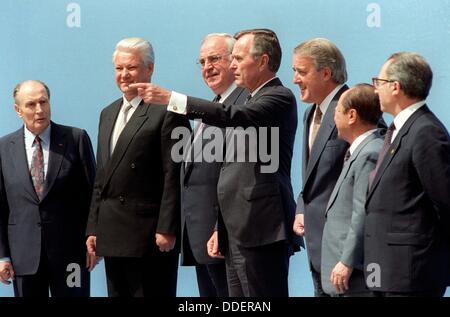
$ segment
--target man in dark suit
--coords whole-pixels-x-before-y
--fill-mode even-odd
[[[199,122],[192,135],[193,143],[182,166],[181,173],[182,247],[181,265],[195,265],[199,292],[201,297],[228,297],[228,291],[224,259],[213,258],[208,255],[206,245],[216,226],[218,213],[217,184],[219,178],[222,162],[218,161],[208,162],[196,159],[198,152],[193,150],[204,148],[211,140],[205,136],[208,131],[212,135],[216,132],[223,134],[224,130],[217,127],[209,126]],[[231,55],[235,40],[232,36],[224,33],[214,33],[205,37],[201,46],[199,62],[203,79],[216,96],[214,100],[228,106],[237,103],[243,103],[247,95],[246,89],[235,86],[233,73],[229,67],[231,63]]]
[[[443,296],[450,279],[450,138],[447,130],[425,103],[432,83],[432,70],[424,58],[415,53],[401,52],[391,55],[381,69],[378,78],[373,78],[373,83],[380,98],[381,110],[395,116],[393,121],[386,134],[385,143],[381,151],[376,168],[369,178],[369,191],[366,204],[365,236],[364,247],[365,252],[364,265],[368,287],[380,296]]]
[[[0,282],[8,284],[10,278],[14,280],[14,293],[16,297],[48,297],[50,291],[52,297],[88,297],[90,293],[90,272],[97,262],[97,258],[87,255],[84,243],[84,235],[95,174],[95,162],[91,142],[86,132],[76,128],[59,125],[51,121],[50,92],[47,86],[40,81],[28,80],[17,85],[14,90],[15,110],[24,123],[24,127],[0,139]]]
[[[347,76],[345,59],[340,51],[333,43],[326,39],[317,38],[299,44],[294,50],[293,59],[294,81],[300,88],[302,102],[313,103],[304,113],[303,122],[304,126],[302,171],[303,187],[297,201],[297,208],[294,226],[294,231],[299,235],[305,235],[310,267],[314,284],[315,296],[328,296],[322,289],[320,272],[322,235],[325,222],[325,212],[328,201],[342,168],[345,153],[349,145],[346,141],[338,138],[338,133],[334,121],[335,108],[339,98],[348,88],[345,84]]]
[[[227,139],[227,158],[221,169],[218,182],[219,216],[218,229],[209,242],[208,253],[213,256],[225,255],[228,283],[230,296],[288,296],[288,271],[293,239],[292,225],[295,211],[290,175],[291,163],[297,120],[296,100],[291,91],[283,86],[276,74],[281,62],[281,48],[276,35],[273,31],[265,29],[255,29],[238,32],[235,36],[236,40],[232,53],[233,59],[230,66],[233,71],[237,85],[248,89],[250,94],[246,104],[225,105],[183,95],[163,89],[155,85],[137,84],[144,99],[155,103],[168,105],[167,110],[187,115],[191,118],[201,118],[203,122],[221,127],[242,127],[254,132],[253,137],[247,138],[247,144],[234,147],[231,139],[243,131],[227,129],[230,133]],[[256,149],[249,144],[253,144],[260,149],[271,148],[272,159],[269,166],[261,156],[253,160],[249,159]],[[243,163],[236,160],[236,156],[246,157]],[[220,239],[220,251],[218,247],[218,239]]]
[[[180,181],[179,176],[180,165],[171,158],[172,145],[177,141],[171,138],[172,130],[179,126],[189,127],[188,120],[156,107],[152,107],[145,103],[129,85],[136,82],[149,82],[153,73],[154,57],[152,46],[148,41],[140,38],[126,38],[119,42],[113,55],[116,83],[124,95],[104,109],[100,117],[97,154],[97,172],[87,230],[87,248],[90,253],[105,257],[105,266],[107,281],[108,295],[112,297],[175,296],[176,292],[178,261],[178,248],[175,246],[180,222]]]
[[[351,88],[342,94],[336,107],[334,119],[339,137],[349,143],[350,147],[345,156],[343,168],[330,197],[326,210],[326,221],[323,232],[321,262],[321,281],[323,289],[326,293],[335,296],[356,297],[372,295],[366,286],[363,270],[363,256],[365,203],[368,185],[368,175],[375,167],[379,151],[382,147],[383,141],[376,128],[382,114],[380,108],[379,99],[371,85],[365,84],[360,84]]]

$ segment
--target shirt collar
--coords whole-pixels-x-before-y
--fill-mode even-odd
[[[276,78],[277,77],[272,77],[272,78],[268,80],[261,85],[252,92],[251,95],[253,97],[255,96],[257,92],[269,82]]]
[[[222,94],[220,94],[221,97],[219,101],[217,102],[221,102],[221,103],[226,100],[226,98],[230,96],[231,93],[235,90],[237,86],[236,83],[233,82]]]
[[[395,129],[397,131],[399,131],[412,114],[425,104],[425,100],[423,100],[418,102],[411,105],[404,109],[399,113],[397,115],[394,119]]]
[[[42,147],[46,146],[50,145],[50,144],[50,143],[51,123],[39,136],[41,140]],[[34,134],[30,131],[24,125],[24,134],[26,148],[27,147],[31,148],[35,139],[36,135]]]
[[[138,107],[142,100],[143,99],[139,96],[134,97],[130,102],[123,96],[123,105],[130,104],[135,110]]]
[[[327,110],[329,105],[337,93],[344,85],[342,84],[340,85],[339,85],[332,90],[322,102],[319,106],[320,110],[321,110],[322,114],[325,114]]]
[[[352,143],[349,149],[351,155],[352,154],[360,144],[370,135],[376,131],[378,130],[376,129],[373,129],[369,130],[357,137]]]

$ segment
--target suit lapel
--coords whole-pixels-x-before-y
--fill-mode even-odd
[[[37,202],[39,202],[39,199],[35,191],[33,186],[26,154],[24,138],[24,132],[23,128],[16,132],[15,136],[11,142],[10,155],[11,153],[10,161],[12,161],[17,174],[18,179],[23,185],[26,192]]]
[[[134,136],[140,128],[148,118],[147,113],[148,109],[153,105],[145,104],[142,100],[141,102],[135,111],[122,131],[116,143],[114,151],[111,156],[109,160],[105,161],[107,162],[105,170],[106,170],[105,185],[121,160]],[[107,148],[109,149],[109,143]]]
[[[183,164],[185,170],[184,181],[188,179],[192,170],[193,164],[195,162],[195,158],[202,152],[200,151],[194,153],[193,151],[195,147],[193,145],[194,143],[199,142],[200,139],[202,140],[202,145],[201,149],[203,149],[206,143],[210,141],[209,139],[203,139],[203,136],[200,138],[200,135],[195,142],[188,148],[188,150],[191,160]],[[237,86],[231,93],[224,101],[223,104],[226,106],[230,106],[235,104],[240,97],[246,90]],[[225,134],[225,130],[221,131],[225,142],[226,135]],[[194,129],[193,133],[194,137],[198,129]],[[203,128],[210,127],[210,126],[207,125]],[[215,127],[217,130],[221,128]],[[213,133],[215,133],[215,129],[214,131]]]
[[[65,136],[57,124],[52,123],[51,124],[50,149],[49,147],[49,159],[46,178],[45,177],[44,190],[42,200],[43,200],[50,190],[60,170],[61,164],[63,160],[66,148],[66,141]]]
[[[99,148],[106,149],[101,152],[102,157],[102,161],[105,165],[110,159],[111,147],[110,149],[112,135],[114,126],[122,104],[124,100],[121,98],[114,103],[110,109],[110,111],[105,112],[105,116],[102,123],[102,127],[101,138],[99,138]]]
[[[343,168],[334,188],[329,200],[326,210],[326,214],[328,211],[332,206],[334,203],[345,178],[347,175],[353,163],[357,158],[362,150],[369,142],[373,140],[377,137],[376,132],[375,132],[366,137],[361,144],[358,145],[358,146],[352,154],[350,158],[347,162],[344,163]]]
[[[408,133],[410,128],[416,119],[430,110],[428,108],[425,104],[413,114],[405,123],[399,131],[394,141],[389,148],[378,169],[377,173],[374,177],[371,187],[368,194],[367,200],[368,202],[372,195],[384,173],[390,164],[395,155],[398,153],[401,146],[402,140]]]
[[[340,97],[343,92],[349,88],[345,84],[336,94],[333,98],[329,105],[327,110],[324,116],[317,135],[311,151],[309,159],[307,163],[306,170],[306,174],[304,178],[304,186],[320,157],[331,135],[335,128],[334,118],[335,108]],[[308,139],[304,140],[307,142],[305,145],[307,152],[308,148]],[[309,133],[307,134],[308,138],[309,138]]]
[[[303,149],[302,171],[303,180],[303,184],[307,183],[306,182],[306,172],[308,164],[309,158],[309,136],[310,124],[313,117],[315,106],[316,105],[311,105],[307,110],[305,114],[306,121],[305,119],[303,123],[304,124],[303,143],[304,144]]]

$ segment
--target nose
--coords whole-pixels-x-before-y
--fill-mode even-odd
[[[42,110],[42,106],[40,102],[36,104],[35,111],[36,113],[40,113],[44,110]]]
[[[296,84],[297,84],[301,83],[301,79],[297,71],[294,71],[293,79],[293,83]]]
[[[236,59],[233,58],[231,63],[230,64],[229,68],[233,70],[236,70],[237,68],[237,66]]]
[[[123,68],[121,72],[121,76],[124,77],[126,77],[129,73],[127,68]]]

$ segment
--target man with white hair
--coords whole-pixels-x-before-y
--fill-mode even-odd
[[[113,57],[116,83],[123,95],[103,110],[100,117],[97,151],[97,173],[86,234],[88,238],[86,243],[89,253],[105,257],[105,267],[109,297],[131,297],[176,296],[176,290],[178,261],[177,234],[179,230],[179,205],[180,199],[179,174],[180,166],[171,159],[171,147],[177,140],[171,140],[171,131],[178,126],[190,127],[188,120],[157,107],[150,107],[137,94],[137,90],[129,88],[130,84],[140,82],[150,82],[154,67],[154,56],[151,44],[146,40],[139,38],[126,38],[117,44]]]

